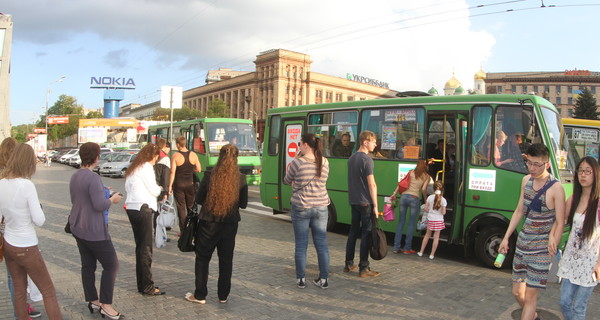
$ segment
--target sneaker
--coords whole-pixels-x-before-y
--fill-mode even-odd
[[[406,250],[402,251],[402,253],[407,254],[413,254],[417,252],[415,251],[411,249],[412,250]]]
[[[348,272],[356,271],[358,270],[358,266],[354,265],[352,265],[344,267],[343,272],[349,273]]]
[[[37,311],[29,304],[27,304],[28,308],[28,313],[30,318],[37,318],[41,316],[41,312]]]
[[[200,304],[205,304],[206,302],[206,300],[200,300],[196,299],[192,293],[188,292],[185,295],[185,299],[190,302]]]
[[[402,252],[402,250],[401,249],[395,250],[395,248],[392,252],[395,254],[398,254]]]
[[[222,304],[226,304],[228,301],[228,299],[224,299],[226,300],[220,300],[218,301]]]
[[[325,279],[318,278],[318,279],[313,280],[313,283],[317,286],[323,289],[327,289],[328,287],[328,281],[325,277]]]
[[[435,256],[431,255],[430,254],[429,259],[433,260],[435,258],[433,257]]]
[[[301,278],[297,279],[297,284],[298,288],[302,288],[301,289],[305,288],[306,284],[305,283],[305,278]]]
[[[380,272],[373,271],[368,268],[359,272],[359,277],[363,278],[372,277],[376,277],[380,275]]]
[[[417,252],[417,255],[420,257],[424,256],[423,255],[423,253],[421,252]]]

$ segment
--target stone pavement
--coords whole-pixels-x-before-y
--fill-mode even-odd
[[[172,240],[164,249],[154,249],[153,270],[155,283],[168,293],[163,296],[150,297],[141,295],[136,291],[134,242],[130,225],[122,206],[112,206],[110,216],[110,232],[120,260],[120,267],[115,289],[114,306],[129,319],[472,319],[512,319],[520,315],[510,291],[510,273],[506,270],[491,270],[460,258],[448,256],[447,252],[461,252],[441,245],[437,259],[431,260],[425,257],[397,255],[391,253],[382,261],[371,261],[372,269],[382,272],[381,276],[371,279],[359,279],[356,273],[342,273],[346,235],[339,233],[327,233],[331,260],[330,289],[324,290],[308,283],[306,289],[298,289],[295,284],[293,231],[289,219],[269,215],[270,210],[261,206],[255,199],[243,213],[237,238],[231,294],[228,304],[220,304],[216,295],[216,284],[218,269],[216,253],[212,260],[207,305],[192,304],[184,300],[184,293],[194,291],[194,253],[181,253],[176,246],[176,231],[168,231]],[[59,301],[62,307],[64,319],[99,319],[98,313],[90,314],[84,302],[79,272],[80,268],[79,254],[74,239],[63,231],[70,208],[68,181],[74,170],[61,164],[48,168],[39,167],[34,179],[47,218],[46,225],[37,229],[41,250],[56,287]],[[539,305],[543,319],[561,319],[558,305],[559,285],[551,284],[548,289],[540,294]],[[11,319],[12,307],[6,284],[6,267],[0,267],[0,319]],[[316,252],[309,242],[307,279],[316,278],[318,273]],[[588,308],[588,319],[600,313],[600,297],[596,291],[592,296]],[[103,179],[104,183],[122,191],[124,179]],[[34,306],[43,313],[43,304],[37,301]],[[99,265],[97,275],[98,280],[102,269]],[[254,194],[259,190],[252,186]]]

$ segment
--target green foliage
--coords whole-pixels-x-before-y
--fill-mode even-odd
[[[27,142],[26,141],[27,134],[32,132],[34,127],[28,124],[24,124],[16,126],[12,126],[11,131],[11,137],[15,138],[19,143]]]
[[[202,113],[198,110],[192,109],[185,105],[180,109],[173,109],[173,121],[178,121],[202,117]],[[152,120],[169,120],[170,116],[170,109],[166,108],[159,108],[155,110]]]
[[[60,124],[48,125],[48,140],[54,142],[58,140],[78,133],[79,121],[80,118],[85,118],[83,111],[83,106],[78,104],[76,98],[68,95],[61,95],[51,108],[48,109],[48,116],[59,115],[69,115],[69,124]],[[45,115],[42,115],[40,120],[37,125],[40,127],[45,127]]]
[[[86,116],[87,119],[97,119],[102,118],[104,117],[102,113],[97,111],[90,111]]]
[[[209,103],[207,111],[207,117],[210,118],[229,118],[230,116],[230,109],[223,100],[219,99],[214,99]]]
[[[598,120],[599,118],[600,112],[597,111],[597,102],[595,98],[591,92],[587,87],[584,87],[583,92],[579,96],[576,101],[576,105],[575,105],[573,117],[580,119],[585,119]]]

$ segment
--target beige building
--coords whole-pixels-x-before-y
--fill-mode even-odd
[[[7,137],[11,137],[10,108],[10,64],[12,39],[13,23],[10,15],[0,13],[0,119],[4,119],[0,123],[0,141],[4,140]]]
[[[344,78],[317,73],[311,71],[312,62],[309,55],[282,49],[275,49],[259,53],[255,61],[256,70],[252,72],[236,71],[229,69],[221,69],[209,72],[206,81],[206,85],[183,91],[183,104],[206,113],[210,102],[216,99],[222,99],[230,108],[230,117],[256,120],[260,140],[264,129],[264,122],[268,109],[283,107],[309,104],[396,97],[396,91],[388,89],[383,82],[358,76]],[[149,109],[153,110],[159,107],[161,101],[135,108],[137,113],[142,114],[144,109]],[[350,80],[348,78],[359,79],[365,82],[381,84],[381,86]],[[135,116],[131,107],[129,116]],[[119,114],[125,116],[124,112]]]
[[[567,70],[560,72],[517,72],[495,73],[487,73],[485,80],[485,91],[489,94],[494,93],[513,94],[532,93],[543,97],[555,105],[559,110],[562,117],[572,117],[577,97],[583,88],[587,87],[598,101],[600,101],[600,72],[594,72],[586,70],[578,70]]]

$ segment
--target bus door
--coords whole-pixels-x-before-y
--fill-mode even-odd
[[[283,123],[283,145],[281,149],[281,154],[279,166],[279,174],[280,187],[279,194],[280,208],[284,211],[289,211],[291,208],[290,201],[292,194],[292,187],[283,183],[286,174],[290,164],[293,161],[300,151],[300,140],[303,133],[304,120],[289,120],[285,119]]]

